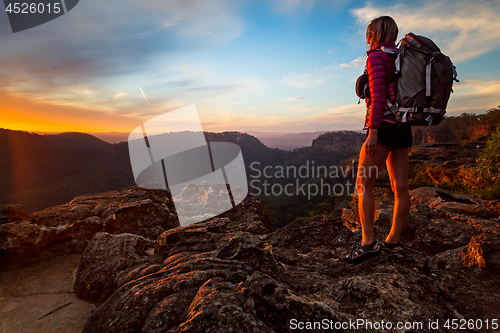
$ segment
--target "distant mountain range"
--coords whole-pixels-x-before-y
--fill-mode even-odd
[[[27,211],[37,211],[53,205],[62,204],[79,195],[122,189],[135,185],[131,168],[127,142],[111,144],[88,134],[81,133],[39,134],[4,129],[0,129],[0,199],[0,203],[12,203],[24,205]],[[212,142],[220,141],[237,143],[242,150],[248,177],[252,175],[251,162],[258,162],[260,167],[283,165],[301,165],[306,160],[313,160],[326,165],[331,165],[345,158],[345,154],[325,153],[324,149],[311,146],[289,151],[268,147],[255,137],[246,133],[232,132],[217,133],[205,132],[207,141]]]
[[[38,134],[4,129],[0,129],[0,204],[12,203],[23,205],[28,212],[37,211],[53,205],[63,204],[78,195],[89,194],[122,189],[135,185],[131,168],[127,142],[109,143],[92,135],[82,133]],[[205,132],[206,139],[210,142],[232,142],[238,144],[242,151],[248,177],[255,179],[255,169],[250,168],[251,163],[258,161],[261,169],[266,166],[302,166],[308,161],[314,161],[318,165],[332,166],[357,156],[364,134],[353,132],[282,134],[273,133],[264,140],[267,145],[253,135],[237,132],[227,132],[219,133]],[[430,142],[440,142],[472,140],[485,140],[495,129],[500,122],[500,108],[490,110],[484,115],[464,114],[458,117],[451,117],[441,126],[414,129],[414,144]],[[272,214],[295,215],[289,212],[303,204],[300,197],[292,204],[285,198],[279,198],[279,205],[268,207]],[[293,146],[308,145],[290,150],[268,147],[273,144],[284,146],[288,142],[289,148]],[[267,205],[278,198],[272,197],[263,198]],[[281,179],[269,181],[289,181]],[[256,136],[264,133],[254,132]]]
[[[128,148],[127,143],[111,144],[98,139],[91,135],[80,133],[65,133],[54,135],[42,135],[18,131],[0,129],[0,196],[0,203],[11,203],[22,204],[29,212],[43,209],[49,206],[66,202],[76,195],[119,189],[134,185],[128,154]]]
[[[322,134],[329,132],[325,131],[321,131],[297,133],[264,132],[258,131],[247,131],[246,133],[255,137],[265,145],[270,148],[277,148],[285,150],[290,150],[303,147],[311,146],[313,140]],[[106,142],[111,143],[120,143],[128,140],[128,133],[113,132],[105,133],[101,132],[90,133],[89,134]],[[49,133],[38,133],[41,134],[51,134]],[[363,131],[354,131],[358,133]]]
[[[328,133],[324,131],[309,132],[299,133],[274,133],[254,131],[250,131],[247,133],[256,137],[263,143],[267,146],[271,148],[277,148],[285,150],[290,150],[303,147],[311,146],[313,140],[322,134]]]

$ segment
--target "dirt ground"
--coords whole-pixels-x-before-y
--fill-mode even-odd
[[[73,291],[74,274],[80,259],[80,255],[68,255],[55,258],[41,263],[37,263],[26,267],[0,273],[0,333],[46,333],[59,333],[66,332],[77,333],[81,331],[90,313],[95,309],[94,305],[77,298]]]

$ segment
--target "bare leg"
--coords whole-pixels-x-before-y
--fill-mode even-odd
[[[408,152],[408,148],[397,149],[390,152],[386,163],[391,182],[391,186],[395,196],[395,200],[392,225],[389,235],[384,239],[389,243],[397,243],[400,239],[404,225],[408,217],[410,208],[410,199],[408,189],[408,173],[409,169]]]
[[[362,224],[362,245],[365,246],[371,244],[374,240],[374,226],[375,204],[373,194],[373,186],[380,170],[383,166],[386,160],[390,150],[389,146],[377,143],[374,154],[370,156],[371,155],[366,154],[365,144],[362,146],[359,159],[359,164],[356,183],[356,188],[358,196],[358,204],[361,226]]]

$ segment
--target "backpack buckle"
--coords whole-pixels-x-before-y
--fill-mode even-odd
[[[425,119],[429,124],[429,126],[431,126],[433,121],[433,117],[430,115]]]

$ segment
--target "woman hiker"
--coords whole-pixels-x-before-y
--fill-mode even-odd
[[[367,111],[364,128],[367,132],[360,154],[356,185],[359,213],[362,229],[362,240],[353,248],[349,257],[349,262],[355,263],[360,262],[370,255],[376,254],[382,250],[395,253],[403,253],[403,248],[399,242],[404,225],[409,214],[410,202],[408,187],[408,148],[412,146],[412,137],[411,126],[398,126],[392,113],[388,111],[387,100],[394,104],[396,97],[397,80],[395,66],[395,54],[388,52],[384,52],[384,48],[398,50],[395,43],[398,33],[397,23],[390,16],[381,16],[373,20],[368,24],[366,32],[366,41],[369,46],[368,56],[366,61],[370,95],[366,100]],[[395,198],[393,218],[391,230],[385,239],[376,240],[374,234],[374,226],[375,204],[373,193],[374,183],[384,163],[386,164]]]

